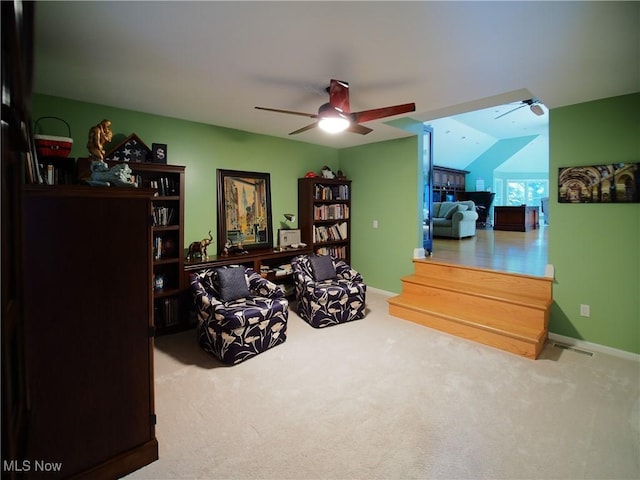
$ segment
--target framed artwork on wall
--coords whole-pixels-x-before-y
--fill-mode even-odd
[[[218,234],[218,248],[221,255],[225,247],[236,246],[246,250],[273,248],[273,238],[270,185],[270,173],[263,173],[217,169],[217,198],[218,216],[217,220]]]
[[[640,203],[640,163],[617,163],[615,164],[608,164],[559,168],[558,183],[558,203]]]

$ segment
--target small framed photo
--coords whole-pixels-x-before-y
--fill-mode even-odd
[[[152,143],[152,162],[160,164],[167,164],[167,144]]]
[[[280,248],[289,248],[296,244],[296,248],[301,242],[301,234],[300,229],[281,229],[278,231],[279,235],[279,244]]]

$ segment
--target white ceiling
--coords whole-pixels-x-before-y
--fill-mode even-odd
[[[36,8],[35,91],[42,93],[340,148],[406,136],[406,132],[378,120],[366,124],[375,131],[365,136],[348,133],[332,136],[315,129],[289,138],[286,134],[310,122],[303,117],[254,110],[254,105],[314,113],[327,98],[324,90],[332,77],[350,82],[352,111],[415,101],[418,111],[404,116],[425,121],[535,97],[551,108],[640,91],[640,2],[267,2],[150,2],[39,2]],[[483,123],[478,130],[492,137],[506,134],[487,129],[486,120],[469,118],[465,121]],[[523,113],[538,119],[526,108],[506,117],[510,120]]]

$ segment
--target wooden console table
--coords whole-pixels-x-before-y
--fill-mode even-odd
[[[494,230],[518,231],[525,232],[539,227],[539,207],[522,205],[523,206],[494,206]]]
[[[266,266],[271,267],[288,262],[297,255],[310,255],[313,253],[311,247],[288,249],[280,251],[271,249],[250,251],[246,254],[240,254],[225,256],[215,255],[203,260],[184,261],[184,271],[186,279],[186,285],[189,285],[189,278],[190,274],[204,269],[213,268],[229,265],[242,265],[249,266],[257,273],[261,273],[261,267]],[[288,277],[278,276],[272,273],[268,273],[267,279],[276,283],[280,283]]]

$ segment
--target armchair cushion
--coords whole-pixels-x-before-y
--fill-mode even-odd
[[[245,271],[243,267],[234,267],[232,268],[221,268],[217,269],[217,276],[219,284],[220,294],[220,299],[225,302],[248,297],[251,295],[246,280]]]
[[[335,267],[332,260],[330,256],[326,255],[320,255],[318,256],[314,256],[309,258],[310,263],[312,272],[315,280],[320,281],[336,278],[337,275]]]
[[[447,203],[442,203],[440,207],[438,216],[442,218],[448,219],[452,218],[453,214],[457,211],[457,205],[456,203],[446,202]]]

